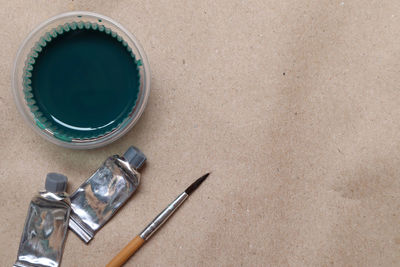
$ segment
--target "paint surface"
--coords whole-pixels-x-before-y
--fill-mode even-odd
[[[140,85],[140,77],[137,64],[134,58],[123,44],[111,35],[101,31],[90,29],[76,29],[59,35],[48,43],[39,54],[33,66],[31,81],[33,98],[43,117],[53,125],[52,129],[76,138],[86,138],[101,135],[114,129],[127,117],[134,107],[137,99]]]

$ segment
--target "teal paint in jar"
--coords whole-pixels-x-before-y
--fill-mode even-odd
[[[37,27],[24,42],[18,52],[15,62],[13,77],[13,87],[15,99],[18,107],[24,117],[37,132],[48,140],[59,145],[72,148],[94,148],[113,142],[127,132],[137,121],[145,108],[150,88],[150,77],[149,68],[145,54],[137,40],[119,24],[109,18],[94,13],[84,12],[69,12],[52,18]]]

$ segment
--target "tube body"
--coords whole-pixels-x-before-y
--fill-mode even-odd
[[[98,230],[112,218],[121,206],[123,206],[136,190],[140,182],[140,174],[122,157],[116,155],[108,158],[97,171],[80,186],[71,196],[71,214],[69,226],[84,242],[88,243],[94,236]]]
[[[19,247],[18,254],[14,267],[31,267],[35,266],[46,267],[59,267],[61,260],[68,227],[70,212],[70,202],[67,193],[55,193],[43,191],[33,198],[30,203],[26,220]]]

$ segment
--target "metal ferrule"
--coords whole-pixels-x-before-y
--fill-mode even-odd
[[[189,195],[184,192],[178,196],[173,202],[156,217],[141,233],[140,236],[142,239],[147,240],[151,237],[153,233],[157,231],[177,209],[188,197],[188,196]]]
[[[87,180],[71,195],[71,213],[69,226],[84,242],[88,243],[100,228],[109,221],[119,208],[123,206],[136,190],[140,181],[140,174],[134,169],[130,165],[123,157],[113,156],[106,160],[102,166]]]

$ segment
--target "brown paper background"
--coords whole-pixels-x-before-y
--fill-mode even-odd
[[[70,193],[95,170],[109,154],[121,154],[131,143],[142,149],[148,157],[140,189],[121,211],[98,234],[88,247],[72,233],[68,234],[62,266],[103,266],[162,209],[191,182],[206,172],[212,171],[212,175],[157,234],[132,258],[126,266],[400,266],[400,2],[395,0],[313,1],[280,0],[256,1],[13,1],[1,0],[0,99],[1,130],[0,135],[1,158],[0,163],[0,266],[11,266],[15,259],[29,201],[35,192],[43,187],[45,174],[50,171],[65,173],[69,178]],[[70,10],[93,11],[112,17],[136,35],[147,53],[152,71],[151,92],[147,109],[137,125],[120,140],[103,148],[87,151],[75,151],[55,146],[38,136],[26,125],[14,104],[10,88],[13,59],[21,42],[34,27],[51,16]]]

